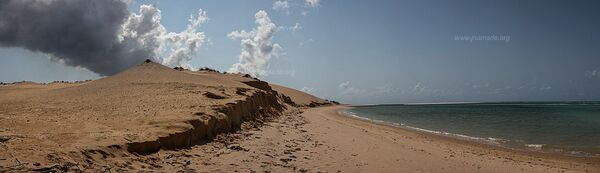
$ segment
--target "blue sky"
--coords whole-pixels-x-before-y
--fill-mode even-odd
[[[233,64],[238,63],[241,50],[240,39],[232,39],[227,36],[230,32],[256,28],[255,14],[262,9],[278,28],[272,37],[272,42],[281,46],[281,52],[269,60],[261,79],[303,90],[320,97],[356,104],[434,102],[525,101],[600,100],[600,51],[600,11],[596,2],[586,1],[420,1],[415,0],[361,1],[321,0],[314,7],[301,0],[287,0],[289,8],[278,10],[273,9],[274,1],[154,1],[138,0],[128,5],[129,12],[137,13],[141,4],[153,4],[162,11],[160,23],[170,31],[180,32],[186,28],[190,16],[203,9],[209,19],[197,29],[206,35],[207,40],[193,56],[189,64],[196,67],[209,67],[224,71],[229,70]],[[2,47],[0,51],[0,81],[9,82],[25,80],[42,81],[96,79],[98,75],[84,68],[75,68],[50,61],[45,54],[16,47]],[[291,29],[297,22],[299,27],[295,31]]]

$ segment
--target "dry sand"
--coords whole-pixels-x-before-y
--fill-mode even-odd
[[[63,83],[45,84],[23,83],[0,86],[0,172],[50,171],[95,172],[136,172],[141,171],[164,172],[433,172],[600,172],[600,162],[598,158],[578,158],[512,150],[396,128],[340,115],[338,111],[347,108],[343,106],[308,108],[328,103],[323,100],[299,91],[234,74],[222,74],[211,72],[195,72],[174,70],[154,63],[145,63],[117,75],[83,83]]]
[[[4,85],[0,85],[0,171],[57,170],[96,170],[124,166],[121,170],[156,169],[145,165],[130,162],[144,155],[151,154],[161,150],[176,150],[208,142],[219,134],[257,127],[264,122],[283,114],[294,112],[305,104],[292,102],[290,98],[272,89],[268,83],[236,74],[223,74],[212,72],[196,72],[176,70],[151,62],[142,64],[119,74],[97,80],[79,83],[63,83],[39,84],[28,82]],[[117,162],[106,161],[110,157]],[[115,164],[122,161],[123,165]]]

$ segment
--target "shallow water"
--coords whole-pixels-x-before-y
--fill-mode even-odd
[[[485,103],[451,104],[401,105],[386,105],[358,106],[346,111],[350,114],[376,121],[381,121],[400,126],[424,131],[494,144],[512,148],[542,151],[547,152],[557,152],[570,155],[600,157],[600,102],[512,102],[508,103]]]

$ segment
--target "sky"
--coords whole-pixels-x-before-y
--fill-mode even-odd
[[[84,2],[70,1],[56,5],[34,0],[10,1],[0,2],[0,46],[0,82],[11,82],[27,80],[41,82],[94,79],[117,73],[149,57],[168,66],[182,66],[190,68],[210,67],[222,71],[249,73],[263,80],[301,90],[323,98],[354,104],[468,102],[515,101],[585,101],[600,100],[600,17],[599,3],[590,1],[571,1],[465,0],[461,1],[417,0],[346,1],[340,0],[248,0],[206,1],[184,0],[175,1],[143,0],[123,1],[113,0]],[[33,2],[42,4],[43,9],[30,7]],[[29,18],[21,16],[47,16],[40,18]]]

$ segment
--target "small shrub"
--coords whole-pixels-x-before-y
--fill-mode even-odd
[[[202,67],[204,68],[201,68],[197,71],[203,71],[212,72],[221,73],[217,70],[206,67]]]

